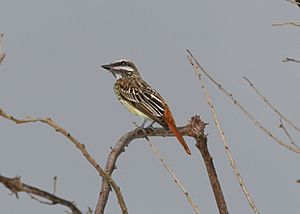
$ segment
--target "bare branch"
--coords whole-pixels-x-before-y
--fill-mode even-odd
[[[219,211],[220,214],[228,214],[228,211],[224,196],[218,178],[213,162],[213,159],[208,149],[207,142],[207,138],[204,134],[204,129],[207,124],[205,124],[201,121],[199,117],[193,117],[191,121],[190,122],[192,129],[192,134],[194,138],[196,141],[196,146],[200,152],[204,161],[209,177],[210,181],[214,194],[215,198]]]
[[[131,142],[135,139],[149,137],[153,136],[174,137],[173,133],[169,130],[165,130],[164,128],[148,128],[144,130],[140,128],[136,128],[122,136],[117,142],[115,146],[112,150],[108,157],[106,167],[106,172],[111,175],[116,168],[116,164],[117,160],[121,153],[125,151],[125,149],[129,144]],[[203,133],[204,132],[204,128],[207,124],[201,121],[198,116],[193,117],[188,125],[178,128],[179,132],[184,136],[189,136],[195,138],[201,136],[205,137]],[[107,202],[109,194],[109,187],[106,181],[102,179],[102,187],[96,209],[95,214],[104,213],[105,206]],[[213,189],[217,189],[214,194],[223,194],[220,186],[217,187],[213,185],[221,185],[218,183],[214,183],[212,186]],[[216,196],[215,196],[217,203],[218,207],[226,208],[225,204],[226,204],[225,200],[222,201],[221,206],[219,203]],[[220,213],[228,213],[227,208]],[[211,176],[216,176],[216,174],[208,173],[210,177]],[[200,121],[196,123],[195,120]],[[218,179],[217,177],[211,179]],[[187,192],[184,189],[183,192]]]
[[[112,173],[116,168],[116,163],[118,158],[121,153],[125,151],[125,147],[127,147],[132,140],[139,138],[143,138],[145,137],[145,133],[141,128],[137,128],[122,136],[117,142],[115,146],[111,151],[107,159],[105,171],[107,172],[107,174],[111,175]],[[103,179],[102,182],[101,192],[100,193],[95,212],[95,214],[100,214],[104,213],[104,210],[107,203],[108,197],[110,192],[110,188],[107,181]],[[160,128],[162,129],[155,128],[156,137],[157,136],[163,136],[161,135],[167,136],[164,129]],[[147,136],[151,136],[149,131],[148,129],[144,130],[146,131]],[[171,136],[172,136],[171,132],[167,133]]]
[[[191,56],[192,58],[203,72],[209,79],[211,81],[228,97],[231,99],[234,104],[260,129],[266,134],[270,137],[276,142],[280,145],[284,147],[289,150],[294,152],[300,154],[300,149],[297,149],[292,146],[289,145],[284,143],[272,134],[273,133],[266,128],[252,115],[234,98],[232,94],[228,92],[225,88],[223,88],[221,84],[220,84],[205,71],[200,65],[192,55]]]
[[[214,187],[213,190],[220,214],[228,214],[228,211],[224,196],[221,189],[220,190],[221,186],[218,179],[215,168],[213,163],[213,159],[209,152],[207,145],[207,138],[199,137],[195,140],[197,141],[196,146],[201,153],[202,156],[206,166],[207,171],[209,175],[210,182],[212,187]]]
[[[279,127],[283,129],[284,133],[286,134],[290,141],[290,143],[298,149],[300,149],[299,147],[294,141],[288,132],[283,123],[281,119],[280,118],[280,123]]]
[[[31,199],[35,200],[40,203],[43,204],[49,205],[53,205],[53,203],[49,201],[45,201],[39,198],[34,196],[33,194],[29,193],[27,193]]]
[[[196,203],[195,203],[182,183],[178,178],[174,172],[166,162],[156,146],[148,139],[147,138],[147,143],[148,143],[151,149],[155,154],[161,162],[165,169],[166,169],[173,179],[174,179],[175,183],[184,194],[187,199],[189,203],[192,207],[194,211],[196,214],[200,214],[200,210]]]
[[[130,132],[129,132],[123,136],[119,140],[116,145],[111,151],[106,164],[105,172],[109,175],[111,176],[113,171],[115,168],[115,164],[117,160],[117,158],[124,150],[125,152],[125,148],[130,142],[130,141],[134,139],[140,129],[136,129]],[[102,185],[95,211],[95,214],[103,214],[108,198],[110,191],[110,186],[107,179],[102,179]]]
[[[56,193],[57,181],[57,176],[54,176],[53,179],[53,195],[57,194]]]
[[[2,32],[0,35],[0,66],[3,61],[5,57],[5,53],[3,51],[3,39],[4,35]]]
[[[189,50],[187,50],[188,54],[189,54],[188,58],[190,63],[193,67],[198,79],[199,79],[200,83],[205,95],[206,99],[211,111],[214,120],[225,149],[228,158],[231,166],[238,181],[248,202],[254,213],[258,214],[259,212],[251,196],[250,195],[248,190],[243,180],[236,164],[233,158],[233,156],[230,150],[229,145],[226,138],[225,139],[224,131],[222,128],[213,104],[204,82],[201,78],[201,72],[205,74],[213,83],[217,85],[219,89],[226,92],[227,95],[233,99],[231,94],[224,90],[221,85],[214,80],[204,69],[193,56]]]
[[[29,194],[33,198],[44,204],[53,205],[59,204],[68,207],[72,212],[72,214],[82,214],[82,213],[72,202],[56,196],[50,193],[35,187],[22,183],[20,177],[9,178],[0,175],[0,183],[1,183],[13,193],[16,194],[19,192],[25,192]],[[51,202],[45,202],[40,200],[33,196],[34,195],[35,195],[48,200]]]
[[[174,179],[175,183],[184,194],[187,199],[189,204],[191,205],[193,209],[196,214],[200,214],[200,210],[196,203],[194,202],[192,198],[189,194],[187,190],[185,188],[183,184],[178,178],[174,171],[171,168],[166,162],[158,149],[150,140],[146,134],[145,134],[144,138],[145,138],[152,151],[153,151],[156,156],[160,161],[165,169],[166,169],[173,179]],[[136,127],[139,128],[139,126],[134,122],[133,122]],[[204,135],[204,130],[205,124],[203,127],[203,133]],[[198,133],[200,133],[199,131]],[[200,118],[199,119],[200,121]]]
[[[291,58],[286,58],[281,61],[283,62],[293,62],[300,63],[300,60],[298,60]]]
[[[290,22],[277,23],[273,23],[272,26],[281,26],[290,25],[298,27],[300,27],[300,21],[288,21]]]
[[[244,79],[248,82],[251,87],[262,100],[275,112],[278,116],[292,127],[297,131],[300,132],[300,128],[295,125],[293,125],[295,124],[291,121],[285,116],[277,109],[268,101],[267,97],[264,96],[257,88],[248,78],[244,77],[242,78]]]
[[[17,124],[32,123],[39,122],[46,124],[50,126],[70,140],[76,147],[85,156],[88,161],[99,173],[102,178],[106,181],[107,181],[108,186],[112,186],[116,194],[122,213],[126,214],[128,213],[123,196],[122,197],[121,191],[119,187],[116,183],[111,177],[111,176],[104,171],[96,161],[88,152],[85,147],[85,145],[81,143],[74,137],[71,134],[61,127],[59,125],[49,118],[39,118],[29,117],[25,119],[18,119],[8,114],[3,110],[0,107],[0,116],[1,116],[16,123]]]

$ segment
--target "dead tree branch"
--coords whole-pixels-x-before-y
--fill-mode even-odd
[[[289,25],[293,26],[300,27],[300,21],[289,21],[287,22],[277,23],[273,23],[272,26],[282,26]],[[286,0],[286,1],[291,3],[294,4],[298,5],[299,8],[300,6],[300,0]],[[291,61],[293,61],[292,59]]]
[[[210,182],[212,187],[214,187],[213,190],[217,205],[218,205],[219,213],[226,214],[228,214],[228,211],[227,206],[225,202],[224,195],[222,194],[221,186],[219,182],[213,162],[213,159],[209,152],[207,145],[207,138],[199,137],[195,139],[197,140],[196,146],[199,150],[200,151],[202,156],[205,163],[206,168],[209,175]]]
[[[300,132],[300,128],[295,125],[294,124],[291,120],[290,120],[284,115],[276,108],[271,104],[267,98],[267,97],[264,96],[258,89],[247,77],[243,77],[249,84],[250,86],[261,99],[275,112],[278,116],[292,127],[297,131]]]
[[[189,193],[174,172],[166,162],[156,146],[150,141],[148,137],[146,139],[151,149],[155,154],[162,164],[163,166],[168,172],[174,180],[175,183],[183,193],[187,199],[189,203],[192,207],[194,211],[196,214],[200,214],[200,210],[199,208],[192,198]]]
[[[117,142],[115,146],[110,153],[108,157],[105,171],[110,175],[111,175],[116,168],[116,164],[117,160],[121,154],[130,143],[134,140],[140,138],[145,138],[145,133],[147,137],[157,136],[168,137],[172,137],[174,136],[172,132],[163,128],[148,128],[144,130],[137,128],[122,136]],[[206,137],[204,134],[204,128],[206,124],[198,117],[196,116],[191,119],[188,125],[178,128],[179,132],[184,136],[189,136],[198,139],[201,135],[204,140]],[[107,181],[103,179],[102,182],[102,186],[95,212],[96,214],[103,213],[107,202],[110,191]],[[212,187],[214,191],[217,203],[219,210],[221,209],[220,213],[228,213],[225,200],[222,192],[221,187],[219,182],[212,182]],[[214,177],[210,180],[218,180],[216,173],[210,173],[209,171],[208,175]],[[209,170],[215,167],[207,167]],[[204,159],[208,158],[205,155]],[[210,161],[205,161],[206,164]],[[210,164],[214,164],[211,161]],[[218,199],[222,198],[222,200]]]
[[[0,175],[0,182],[14,194],[15,194],[18,199],[18,193],[21,192],[25,192],[29,194],[33,197],[32,195],[35,195],[48,200],[51,202],[47,203],[49,205],[53,205],[60,204],[60,205],[68,207],[72,212],[72,214],[82,214],[82,213],[72,202],[54,195],[50,193],[35,187],[22,183],[20,177],[9,178],[4,176]],[[38,201],[42,202],[39,200],[38,200]]]
[[[285,127],[282,120],[280,118],[280,123],[279,127],[282,128],[285,134],[288,138],[290,141],[290,143],[298,149],[300,149],[300,148],[295,142],[292,138],[291,136]]]
[[[3,40],[4,34],[1,33],[0,36],[0,66],[3,61],[5,57],[5,53],[3,51]]]
[[[286,58],[281,61],[283,62],[291,62],[300,63],[300,60],[295,59],[291,58]],[[299,22],[299,24],[300,24],[300,23]]]
[[[210,108],[216,126],[218,130],[226,152],[228,158],[231,166],[238,181],[247,200],[254,213],[258,214],[259,212],[243,180],[236,164],[233,158],[233,156],[230,150],[229,145],[226,138],[225,137],[224,131],[222,128],[213,104],[204,82],[201,78],[201,74],[203,73],[215,84],[224,92],[230,96],[233,99],[231,94],[230,94],[222,88],[222,86],[213,79],[205,70],[194,57],[189,50],[187,50],[188,54],[188,59],[191,65],[192,65],[203,90],[208,104]]]
[[[300,27],[300,21],[289,21],[287,22],[277,23],[273,23],[272,26],[282,26],[289,25],[293,26]]]
[[[202,73],[206,75],[211,82],[217,86],[226,96],[232,100],[233,104],[239,108],[254,124],[255,125],[276,142],[280,145],[284,147],[289,150],[294,152],[300,154],[300,150],[295,148],[294,147],[283,142],[279,139],[270,131],[265,127],[251,114],[247,111],[245,107],[244,107],[235,99],[231,93],[230,93],[219,83],[209,74],[201,67],[198,67],[204,72]],[[201,66],[200,65],[192,55],[191,56],[192,58],[198,66]],[[191,54],[190,51],[189,54]]]
[[[85,145],[81,143],[73,136],[70,133],[60,126],[58,124],[48,117],[49,118],[39,118],[29,117],[25,119],[18,119],[7,113],[2,109],[0,107],[0,116],[1,116],[16,123],[17,124],[34,123],[39,122],[46,124],[50,126],[70,140],[76,147],[85,157],[88,161],[98,172],[101,177],[107,182],[108,186],[112,186],[114,190],[117,197],[118,201],[119,204],[123,214],[127,214],[128,213],[124,199],[121,193],[121,192],[120,188],[107,172],[104,171],[96,161],[88,152],[85,147]]]

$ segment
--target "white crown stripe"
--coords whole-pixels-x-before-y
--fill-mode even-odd
[[[124,71],[133,72],[134,70],[132,67],[128,66],[115,66],[114,69],[117,70]]]

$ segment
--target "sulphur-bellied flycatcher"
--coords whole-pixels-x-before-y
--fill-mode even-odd
[[[164,127],[170,129],[179,141],[184,148],[187,153],[191,155],[191,153],[184,139],[177,129],[175,121],[173,116],[168,106],[160,94],[143,80],[135,65],[129,60],[121,59],[123,60],[118,60],[110,64],[100,66],[103,68],[110,71],[117,80],[114,86],[114,90],[118,98],[123,105],[131,112],[141,117],[146,120],[151,120],[158,123]]]

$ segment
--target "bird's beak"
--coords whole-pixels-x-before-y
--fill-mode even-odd
[[[111,65],[101,65],[101,67],[107,70],[110,70],[111,69]]]
[[[114,71],[113,73],[112,67],[113,66],[109,64],[107,65],[101,65],[101,67],[111,72],[111,73],[116,79],[116,75]]]

